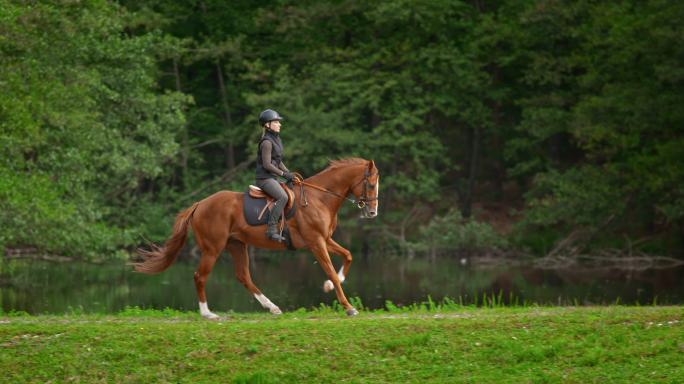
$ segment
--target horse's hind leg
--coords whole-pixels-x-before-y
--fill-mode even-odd
[[[326,240],[326,245],[329,253],[333,253],[341,256],[345,259],[343,265],[338,272],[338,277],[341,283],[343,283],[347,274],[348,274],[352,260],[352,256],[351,252],[340,245],[331,238]],[[334,285],[331,280],[327,280],[324,282],[323,289],[325,292],[329,292],[334,289]]]
[[[249,269],[249,260],[246,243],[235,240],[230,240],[226,248],[233,258],[235,271],[237,279],[247,288],[260,303],[262,307],[269,310],[272,314],[277,315],[282,313],[280,309],[274,304],[256,287],[252,281]]]
[[[220,253],[220,249],[217,250],[205,244],[204,247],[200,246],[202,250],[202,255],[198,269],[194,275],[195,284],[199,300],[200,313],[202,317],[213,320],[220,317],[209,310],[205,290],[205,285],[209,275]]]

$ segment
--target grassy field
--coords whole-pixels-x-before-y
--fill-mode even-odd
[[[208,383],[233,382],[242,383],[321,382],[522,383],[532,382],[599,383],[684,383],[684,307],[610,307],[544,307],[419,309],[364,312],[353,319],[331,309],[290,312],[276,318],[268,314],[227,314],[219,321],[204,321],[195,313],[130,309],[116,315],[93,315],[77,314],[58,316],[0,315],[0,381],[10,383],[35,382],[130,382],[143,383],[166,382]]]

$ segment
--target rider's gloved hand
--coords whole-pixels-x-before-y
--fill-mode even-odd
[[[294,175],[292,173],[285,171],[282,176],[283,177],[289,182],[290,182],[294,179]]]

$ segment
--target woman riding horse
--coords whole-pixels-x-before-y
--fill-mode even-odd
[[[274,314],[280,314],[281,310],[263,294],[251,279],[247,246],[251,245],[258,248],[284,250],[286,246],[277,229],[277,223],[287,202],[285,192],[276,180],[279,176],[291,182],[294,178],[283,163],[283,146],[279,136],[281,116],[275,111],[268,109],[260,114],[259,121],[264,130],[258,149],[256,176],[258,186],[267,193],[277,199],[268,221],[267,237],[263,237],[263,229],[259,226],[249,225],[244,215],[244,192],[220,191],[194,203],[177,215],[171,236],[162,246],[151,244],[151,249],[138,249],[142,260],[133,264],[136,271],[151,274],[162,272],[173,264],[185,243],[190,226],[202,255],[194,279],[199,301],[200,314],[206,319],[216,319],[220,317],[209,310],[205,288],[208,277],[220,254],[225,250],[232,256],[237,279],[246,287],[263,307]],[[338,301],[350,317],[359,313],[346,298],[341,285],[349,271],[352,260],[352,253],[332,239],[337,223],[337,213],[345,200],[352,201],[362,212],[365,218],[377,217],[379,189],[379,172],[373,160],[357,158],[348,158],[339,160],[332,160],[326,169],[304,180],[294,180],[298,187],[294,190],[295,199],[299,204],[294,216],[287,220],[292,246],[296,249],[306,248],[311,251],[328,278],[322,288],[327,292],[334,290]],[[331,253],[343,257],[343,265],[337,273],[330,258]]]
[[[270,109],[265,109],[259,116],[259,122],[263,129],[263,133],[258,146],[256,170],[256,185],[276,200],[270,213],[266,234],[269,239],[279,242],[285,241],[284,237],[279,233],[278,226],[278,221],[288,201],[288,196],[286,192],[279,183],[277,177],[283,177],[289,182],[293,181],[293,176],[283,162],[284,149],[280,136],[281,123],[282,119],[278,112]]]

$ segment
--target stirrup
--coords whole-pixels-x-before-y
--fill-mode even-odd
[[[285,242],[285,237],[278,233],[266,233],[267,238],[270,240],[278,242]]]
[[[270,225],[266,232],[266,237],[270,240],[278,242],[283,242],[286,240],[285,239],[277,229],[276,225],[275,228],[271,228]]]

